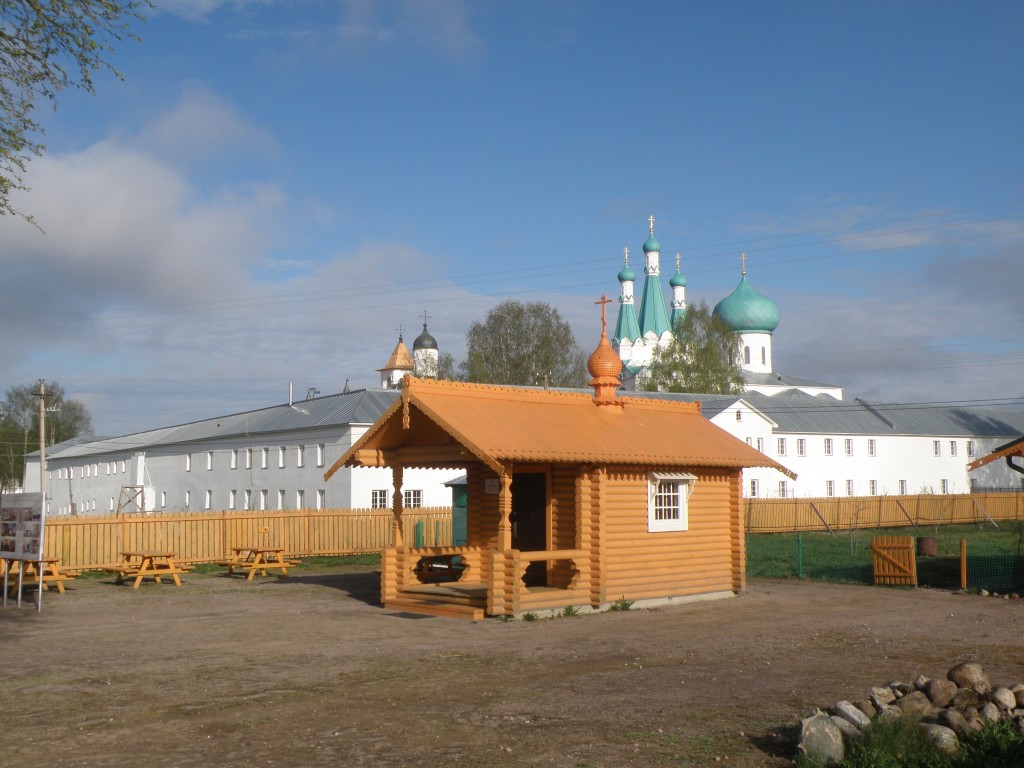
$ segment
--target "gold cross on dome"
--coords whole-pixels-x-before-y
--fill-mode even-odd
[[[680,269],[680,265],[681,257],[679,252],[677,252],[676,255],[676,272],[679,273]]]
[[[741,274],[744,275],[746,274],[746,265],[747,257],[745,252],[741,252],[741,257],[740,255],[741,263]]]
[[[602,295],[601,299],[593,303],[602,305],[601,306],[602,332],[602,336],[606,335],[606,305],[613,302],[612,300],[607,298],[606,295]]]
[[[628,265],[629,250],[627,246],[624,249],[624,260],[626,265]]]
[[[650,215],[649,220],[650,229],[650,233],[653,235],[655,219],[654,215]]]

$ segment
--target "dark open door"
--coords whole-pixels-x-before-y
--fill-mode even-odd
[[[512,503],[511,521],[512,525],[512,547],[521,551],[538,551],[547,549],[547,475],[543,473],[518,473],[513,476],[511,487]],[[542,586],[546,584],[546,562],[538,562],[529,564],[523,582],[528,586]]]

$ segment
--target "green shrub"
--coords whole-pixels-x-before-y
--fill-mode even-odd
[[[956,759],[952,764],[954,768],[1018,768],[1024,765],[1024,738],[1010,722],[1003,721],[986,726],[978,731],[968,734],[961,739],[961,745]]]

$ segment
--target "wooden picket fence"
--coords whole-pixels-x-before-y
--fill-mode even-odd
[[[946,495],[847,497],[771,499],[746,499],[746,531],[754,533],[842,530],[872,528],[982,523],[1024,519],[1024,494],[1016,492]]]
[[[231,554],[231,548],[256,544],[285,548],[287,557],[302,557],[380,552],[390,543],[391,510],[347,509],[305,509],[278,511],[218,511],[111,515],[49,516],[45,524],[45,555],[59,559],[64,570],[80,571],[119,561],[121,552],[127,550],[165,550],[175,552],[176,560],[185,563],[199,563],[223,560]],[[424,546],[446,546],[451,544],[451,508],[407,509],[403,516],[403,533],[406,540]]]

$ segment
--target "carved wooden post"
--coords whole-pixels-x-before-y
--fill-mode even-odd
[[[499,552],[505,552],[512,549],[511,513],[512,509],[511,487],[512,479],[511,473],[503,471],[500,477],[500,486],[498,502],[500,518],[498,526],[498,536],[497,547]]]
[[[392,467],[393,481],[392,512],[393,516],[391,524],[391,541],[392,547],[401,550],[404,544],[402,526],[403,502],[402,487],[403,483],[404,467],[400,466]]]
[[[490,615],[504,615],[511,613],[515,600],[514,593],[516,589],[514,573],[510,579],[507,571],[512,563],[511,551],[512,547],[511,514],[512,505],[511,492],[512,475],[504,469],[499,478],[500,484],[498,500],[499,516],[496,551],[492,553],[490,573],[491,578],[488,599],[489,611]]]

